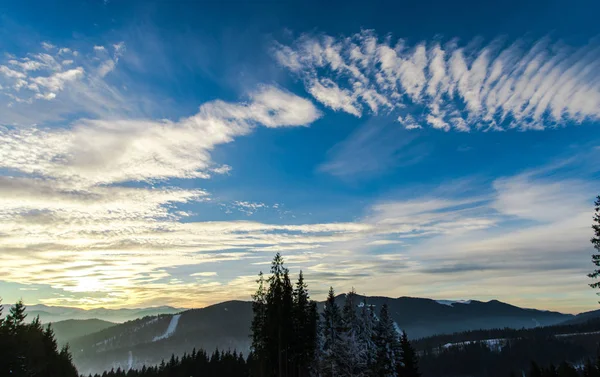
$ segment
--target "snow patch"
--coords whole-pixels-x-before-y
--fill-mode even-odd
[[[595,331],[593,332],[588,332],[574,333],[560,334],[556,334],[555,337],[567,337],[578,336],[593,335],[600,334],[600,331]]]
[[[168,327],[163,335],[154,337],[153,342],[154,342],[171,337],[175,332],[176,331],[181,314],[177,314],[172,316],[171,320]]]
[[[471,302],[471,300],[436,300],[437,303],[440,304],[452,307],[454,303],[455,304],[470,304]]]
[[[128,371],[132,369],[133,365],[133,358],[132,351],[129,351],[128,358],[128,369],[127,369]]]
[[[399,336],[402,336],[403,332],[403,331],[394,320],[393,325],[396,332]]]
[[[443,348],[458,347],[468,345],[474,343],[483,343],[487,345],[489,349],[493,351],[500,352],[508,340],[504,338],[499,338],[497,339],[490,339],[475,341],[466,341],[455,343],[448,343],[442,346]]]

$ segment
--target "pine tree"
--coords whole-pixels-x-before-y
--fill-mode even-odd
[[[289,275],[289,270],[285,267],[284,269],[282,293],[283,293],[281,305],[281,318],[282,344],[284,367],[282,376],[287,376],[296,369],[293,364],[293,362],[296,358],[293,348],[296,337],[294,325],[294,313],[293,294],[294,290]]]
[[[356,311],[356,293],[353,288],[346,296],[344,306],[342,312],[342,323],[343,323],[341,336],[342,340],[342,360],[343,362],[341,371],[344,376],[357,377],[363,376],[366,366],[366,356],[364,347],[362,347],[360,335],[361,329],[359,318]]]
[[[291,350],[294,339],[293,330],[293,320],[292,316],[293,308],[293,289],[289,277],[289,272],[283,265],[283,259],[279,253],[277,253],[271,265],[271,275],[268,280],[269,286],[265,296],[265,322],[263,330],[265,342],[265,358],[268,362],[267,366],[269,370],[268,374],[283,377],[288,376],[288,370],[294,369],[290,362],[293,357]]]
[[[321,368],[323,377],[332,377],[343,376],[340,373],[340,366],[342,357],[341,352],[342,338],[341,340],[342,320],[340,311],[335,299],[334,289],[331,286],[329,292],[324,310],[322,314],[323,320],[323,326],[322,330],[323,338],[323,347],[321,361],[322,365]]]
[[[529,374],[529,377],[543,377],[542,375],[542,371],[538,365],[534,362],[532,362]]]
[[[558,377],[558,375],[556,367],[552,364],[547,368],[547,369],[542,372],[543,376],[546,377]]]
[[[592,228],[594,231],[594,236],[591,241],[596,252],[592,256],[592,262],[596,267],[600,267],[600,196],[597,196],[595,203],[595,215],[594,215]],[[600,269],[596,269],[591,273],[587,275],[593,279],[598,279],[600,276]],[[600,288],[600,281],[597,281],[589,285],[593,288]]]
[[[266,345],[267,359],[269,363],[270,375],[283,376],[283,370],[284,366],[283,359],[284,347],[283,330],[281,325],[282,319],[283,277],[284,273],[283,260],[278,252],[272,262],[271,269],[271,275],[268,280],[269,286],[266,297],[266,316],[265,333],[267,341]]]
[[[383,304],[381,310],[380,309],[379,320],[376,327],[376,344],[377,348],[376,363],[376,372],[378,376],[385,377],[396,377],[397,365],[399,361],[399,351],[400,347],[395,329],[391,317],[390,317],[387,304]]]
[[[293,315],[294,325],[294,341],[293,346],[297,371],[297,376],[301,377],[309,375],[310,367],[313,362],[316,348],[316,324],[317,318],[316,307],[316,303],[311,301],[308,293],[307,286],[304,281],[303,273],[300,271],[294,292],[294,311]]]
[[[258,372],[260,377],[265,376],[265,369],[268,362],[267,343],[268,341],[266,331],[267,320],[266,316],[267,312],[266,303],[266,293],[264,284],[265,283],[263,274],[261,270],[257,282],[259,286],[255,294],[252,296],[253,300],[252,306],[253,310],[253,319],[251,324],[252,340],[252,352],[256,357],[256,361],[258,364]]]
[[[568,363],[563,361],[559,366],[557,372],[558,377],[578,377],[579,375],[577,371],[573,366]]]
[[[308,331],[309,337],[306,341],[311,345],[307,352],[309,356],[309,375],[319,375],[320,357],[322,351],[321,322],[320,320],[316,301],[312,300],[309,305],[309,322]]]
[[[406,332],[402,332],[400,343],[401,352],[400,367],[398,373],[399,376],[406,377],[420,377],[420,373],[418,367],[418,360],[416,352],[410,343],[407,336]]]
[[[598,367],[600,363],[600,356],[599,356],[595,365],[590,359],[587,359],[586,363],[584,365],[583,371],[582,375],[585,377],[600,377],[600,368],[598,368]]]
[[[364,353],[365,369],[368,371],[374,370],[377,351],[377,348],[375,342],[375,317],[372,306],[369,306],[365,298],[361,304],[359,342],[363,355]]]
[[[21,299],[17,303],[10,308],[9,313],[6,319],[7,324],[9,332],[14,334],[18,332],[20,328],[22,328],[24,324],[25,319],[27,315],[25,313],[25,306]]]

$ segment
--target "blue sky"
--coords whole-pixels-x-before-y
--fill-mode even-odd
[[[5,303],[23,297],[27,302],[88,307],[135,307],[166,304],[195,308],[228,299],[249,299],[255,277],[280,250],[293,273],[304,270],[315,298],[322,299],[329,286],[374,295],[432,297],[442,299],[498,299],[524,306],[575,312],[594,309],[598,303],[585,275],[590,270],[592,202],[599,188],[600,50],[595,16],[600,6],[592,1],[573,6],[565,2],[510,2],[494,6],[473,2],[424,2],[420,4],[269,2],[147,2],[105,1],[19,2],[0,11],[0,223],[0,291]]]

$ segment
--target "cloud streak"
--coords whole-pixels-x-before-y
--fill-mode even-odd
[[[359,117],[366,113],[376,114],[393,112],[399,114],[398,120],[407,130],[427,126],[446,131],[503,130],[515,128],[521,130],[540,129],[600,119],[600,45],[594,41],[580,48],[573,48],[547,38],[532,42],[518,40],[511,44],[496,40],[484,46],[477,41],[465,44],[455,40],[444,43],[434,41],[411,44],[401,39],[379,38],[374,31],[367,30],[347,37],[336,38],[326,35],[306,34],[289,44],[276,43],[273,52],[279,64],[289,70],[303,81],[308,92],[318,101],[329,108]]]
[[[203,104],[196,115],[176,121],[130,120],[79,120],[69,128],[42,129],[38,127],[20,128],[0,128],[0,167],[49,178],[58,179],[81,185],[109,184],[118,182],[163,180],[169,178],[207,178],[211,173],[224,171],[212,162],[210,152],[215,146],[231,142],[235,137],[249,134],[255,126],[260,125],[271,128],[307,125],[321,116],[311,102],[274,87],[264,87],[250,96],[250,102],[238,104],[216,101]]]

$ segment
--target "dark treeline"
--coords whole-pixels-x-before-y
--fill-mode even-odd
[[[452,343],[480,341],[488,339],[504,339],[527,338],[547,338],[552,336],[572,334],[589,333],[600,333],[600,319],[593,318],[586,322],[571,324],[546,326],[542,327],[517,329],[509,328],[504,328],[466,331],[449,334],[441,334],[415,340],[412,343],[417,350],[422,350],[431,349],[445,344]]]
[[[420,351],[421,366],[424,377],[462,376],[508,377],[512,373],[518,376],[526,375],[531,368],[533,359],[541,371],[560,370],[552,366],[560,365],[561,377],[565,375],[568,369],[572,371],[577,367],[579,371],[583,371],[582,367],[587,364],[593,365],[587,361],[594,358],[598,345],[598,334],[592,334],[566,338],[552,336],[493,340],[480,342],[467,342],[449,346]],[[584,375],[596,377],[595,373],[596,369],[590,368],[591,374]],[[533,369],[533,376],[538,376]]]
[[[557,367],[553,364],[551,364],[547,367],[540,367],[537,363],[533,362],[531,364],[528,375],[530,377],[600,377],[600,370],[598,364],[594,365],[588,360],[584,365],[577,368],[571,364],[563,362]],[[517,375],[513,372],[510,377]]]
[[[154,366],[145,366],[138,370],[134,369],[126,370],[119,368],[115,370],[105,371],[100,375],[96,373],[95,377],[198,377],[246,377],[250,376],[250,366],[253,362],[251,356],[247,359],[241,354],[234,351],[221,352],[217,350],[210,355],[203,350],[197,351],[195,349],[189,354],[185,354],[180,358],[172,355],[168,362],[163,361],[160,365]]]
[[[10,310],[5,318],[0,318],[0,376],[28,377],[32,376],[49,377],[55,376],[66,377],[77,377],[78,373],[72,362],[68,346],[64,347],[59,351],[54,334],[50,326],[43,328],[38,316],[32,322],[26,323],[25,305],[19,300]],[[0,305],[0,317],[3,309]]]

